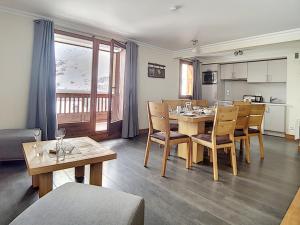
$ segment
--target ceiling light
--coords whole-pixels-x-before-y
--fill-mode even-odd
[[[193,47],[192,48],[192,52],[195,53],[198,51],[198,40],[194,39],[195,40],[191,40]]]
[[[169,10],[172,11],[176,11],[181,8],[183,7],[179,5],[174,5],[170,7]]]
[[[243,55],[243,51],[241,50],[238,50],[234,51],[234,53],[235,56],[242,55]]]

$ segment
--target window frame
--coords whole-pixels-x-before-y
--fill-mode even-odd
[[[184,60],[185,59],[180,59],[179,62],[179,94],[178,92],[179,99],[192,99],[192,95],[194,94],[188,95],[184,95],[180,94],[182,93],[182,66],[184,64],[193,65],[192,61]],[[194,74],[194,71],[193,72]],[[193,83],[192,84],[193,86]]]
[[[125,44],[120,42],[113,39],[107,40],[100,39],[94,36],[87,36],[76,33],[71,32],[58,29],[54,29],[54,33],[62,35],[90,41],[93,43],[92,48],[92,58],[91,91],[90,120],[86,122],[70,123],[62,123],[58,124],[58,128],[66,128],[68,133],[68,137],[87,135],[92,137],[98,140],[106,139],[112,136],[117,136],[114,132],[116,129],[108,127],[106,131],[95,131],[96,121],[96,104],[97,88],[98,66],[98,57],[99,57],[98,53],[100,44],[102,44],[110,46],[110,52],[112,47],[113,43],[118,45],[126,50]],[[73,44],[65,43],[58,41],[54,41],[56,42],[80,47],[84,47],[89,48],[89,47]],[[110,99],[109,104],[109,109],[111,108],[110,104],[111,104]],[[109,126],[111,124],[108,119]],[[107,113],[110,115],[111,112]]]

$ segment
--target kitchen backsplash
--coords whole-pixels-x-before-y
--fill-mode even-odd
[[[277,98],[283,103],[286,103],[286,83],[248,83],[245,81],[225,81],[225,100],[241,100],[243,97],[243,95],[262,95],[264,99],[264,101],[269,102],[270,97]]]

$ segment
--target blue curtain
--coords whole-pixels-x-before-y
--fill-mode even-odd
[[[40,128],[42,131],[42,140],[48,140],[55,139],[55,131],[57,126],[56,119],[56,72],[54,42],[54,26],[52,21],[44,20],[34,20],[34,37],[33,50],[31,74],[31,78],[29,98],[27,126],[29,128]]]
[[[131,138],[138,135],[138,113],[137,90],[137,67],[138,45],[133,42],[128,41],[126,44],[126,55],[125,66],[124,89],[124,97],[123,112],[122,135],[123,138]]]
[[[201,89],[202,83],[202,79],[201,75],[200,64],[199,60],[194,60],[193,63],[193,95],[193,99],[202,99],[202,87]]]

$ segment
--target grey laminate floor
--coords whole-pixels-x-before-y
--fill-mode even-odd
[[[103,142],[106,146],[110,147],[118,153],[118,159],[104,164],[103,186],[139,195],[145,198],[146,209],[145,224],[150,225],[202,224],[212,225],[216,224],[263,225],[279,224],[300,184],[300,154],[297,150],[297,145],[284,139],[266,136],[264,140],[265,144],[265,160],[260,162],[257,142],[252,140],[252,163],[248,166],[244,161],[244,156],[237,151],[238,157],[238,176],[234,177],[231,172],[226,155],[220,153],[219,170],[220,181],[215,183],[212,179],[212,167],[207,163],[195,165],[191,171],[186,170],[184,161],[176,157],[171,156],[167,166],[167,178],[160,178],[160,172],[162,151],[154,144],[150,155],[149,168],[143,168],[143,159],[146,140],[144,136],[131,140],[114,140]],[[37,199],[37,192],[30,187],[32,181],[26,172],[26,166],[22,161],[12,163],[0,163],[0,224],[7,224]],[[69,181],[74,181],[74,170],[67,170],[54,173],[54,185],[58,186]],[[88,182],[87,176],[84,182]]]

